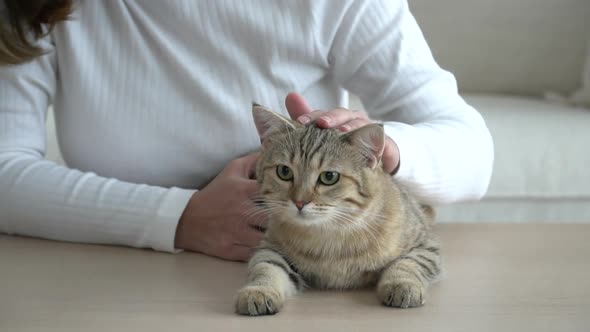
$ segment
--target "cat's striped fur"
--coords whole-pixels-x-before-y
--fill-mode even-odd
[[[252,111],[263,143],[262,153],[257,166],[257,178],[261,187],[260,206],[270,217],[265,239],[249,263],[248,283],[239,291],[236,306],[237,313],[248,315],[274,314],[281,309],[287,297],[307,287],[340,289],[376,286],[378,298],[387,306],[406,308],[419,306],[424,303],[428,286],[439,276],[441,269],[439,246],[430,233],[430,227],[434,217],[432,209],[420,205],[383,170],[380,160],[384,142],[383,128],[378,125],[370,125],[346,134],[333,130],[319,129],[312,125],[302,126],[255,104]],[[332,170],[340,174],[340,179],[335,185],[323,185],[318,181],[319,173]],[[290,181],[282,180],[277,172],[280,165],[287,165],[293,176]],[[296,208],[294,202],[306,202],[303,209]]]

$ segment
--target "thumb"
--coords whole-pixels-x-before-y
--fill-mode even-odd
[[[293,92],[287,95],[285,102],[286,107],[288,112],[290,116],[293,120],[297,120],[301,116],[305,114],[311,113],[313,110],[303,96],[297,93]]]

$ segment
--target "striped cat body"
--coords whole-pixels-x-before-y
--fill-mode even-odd
[[[432,210],[419,204],[383,170],[381,160],[384,143],[384,132],[380,124],[369,125],[348,133],[343,133],[334,129],[321,129],[312,125],[302,126],[258,105],[253,106],[253,116],[262,141],[262,149],[256,172],[261,194],[257,200],[261,210],[269,216],[269,223],[265,238],[256,254],[250,259],[248,281],[238,294],[236,309],[239,314],[254,315],[274,314],[279,311],[289,296],[307,287],[343,289],[376,286],[378,297],[385,305],[397,307],[414,307],[424,304],[427,287],[440,275],[440,259],[439,248],[430,231],[433,215]]]

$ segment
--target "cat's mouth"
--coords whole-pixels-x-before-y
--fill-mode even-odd
[[[294,223],[305,225],[317,225],[322,223],[322,219],[317,216],[318,215],[309,212],[303,211],[297,211],[293,217],[292,219]]]
[[[313,218],[313,214],[308,211],[303,210],[299,210],[295,212],[295,217],[301,219],[306,219]]]
[[[288,209],[289,210],[288,214],[289,214],[293,222],[304,225],[318,225],[323,223],[326,221],[325,214],[320,211],[315,211],[318,209],[312,205],[303,207],[302,209],[295,208],[294,206]]]

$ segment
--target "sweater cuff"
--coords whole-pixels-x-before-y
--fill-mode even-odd
[[[180,219],[191,197],[197,191],[177,188],[171,188],[165,195],[157,211],[156,219],[152,225],[148,237],[148,246],[155,250],[176,253],[183,251],[174,247],[175,236],[177,227]]]

